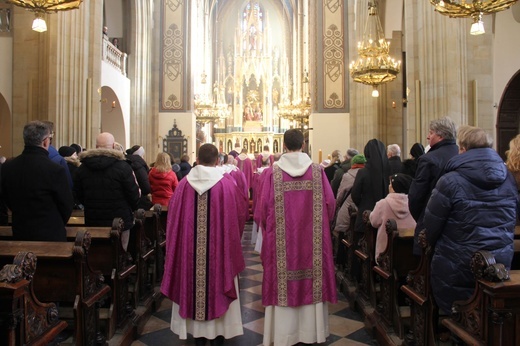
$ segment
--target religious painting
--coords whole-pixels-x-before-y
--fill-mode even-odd
[[[182,155],[187,154],[187,140],[180,129],[177,128],[176,122],[174,119],[174,124],[171,130],[169,130],[168,134],[163,141],[163,152],[171,154],[175,158],[180,158]]]
[[[232,141],[230,140],[228,140],[227,143],[227,151],[228,153],[232,151],[233,149]]]
[[[256,149],[256,145],[254,140],[252,139],[251,138],[250,144],[250,148],[249,152],[251,153],[255,153],[257,151]]]
[[[248,147],[248,141],[249,140],[245,139],[243,141],[243,149],[248,149],[249,145]]]
[[[278,153],[279,151],[279,147],[278,140],[274,140],[273,143],[273,153]]]
[[[258,139],[257,144],[257,149],[259,152],[263,150],[262,141],[261,139]]]

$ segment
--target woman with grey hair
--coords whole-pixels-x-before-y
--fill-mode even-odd
[[[502,263],[509,269],[513,256],[513,240],[516,218],[518,193],[514,179],[501,158],[492,147],[492,141],[489,135],[482,129],[465,125],[460,129],[457,137],[460,153],[449,160],[444,168],[446,172],[437,182],[425,211],[424,222],[427,240],[434,248],[431,266],[431,277],[432,289],[436,302],[440,309],[446,313],[451,313],[453,301],[469,299],[475,288],[475,279],[470,269],[471,258],[475,252],[484,249],[491,252],[498,263]]]

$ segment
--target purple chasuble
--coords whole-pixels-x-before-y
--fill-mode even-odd
[[[248,191],[252,186],[253,174],[253,167],[251,159],[247,157],[245,159],[240,155],[236,158],[237,162],[237,166],[244,174],[246,179]]]
[[[334,214],[335,200],[326,176],[319,165],[313,163],[301,177],[292,177],[276,165],[266,171],[261,199],[262,213],[263,240],[261,256],[264,269],[262,289],[262,301],[264,306],[276,306],[295,307],[328,301],[332,303],[337,302],[335,274],[332,252],[332,245],[330,229],[330,222]]]
[[[232,179],[223,178],[207,191],[200,195],[196,192],[186,179],[181,180],[169,203],[166,236],[166,249],[165,270],[160,291],[181,307],[179,313],[182,318],[204,321],[216,319],[224,314],[237,296],[233,280],[245,267],[241,244],[241,236],[245,223],[244,212],[230,213],[226,210],[239,210],[244,207],[244,198]]]

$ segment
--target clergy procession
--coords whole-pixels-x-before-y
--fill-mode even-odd
[[[517,215],[519,206],[520,134],[511,141],[505,164],[492,147],[490,136],[479,127],[457,126],[448,116],[430,122],[426,148],[417,142],[409,149],[410,158],[401,161],[399,144],[386,145],[376,138],[368,141],[362,152],[350,147],[342,158],[340,150],[334,150],[334,159],[324,164],[314,163],[304,150],[304,134],[298,129],[288,129],[283,136],[283,153],[271,154],[267,145],[252,159],[245,148],[228,155],[209,142],[200,146],[194,163],[183,177],[174,156],[161,152],[150,169],[143,158],[145,149],[137,145],[124,152],[111,133],[99,133],[95,149],[60,147],[56,163],[52,160],[53,123],[31,120],[23,130],[24,152],[0,165],[2,220],[0,237],[2,320],[2,342],[11,345],[24,344],[27,339],[49,344],[131,344],[136,335],[142,335],[164,301],[170,302],[169,329],[179,343],[200,345],[247,344],[280,345],[335,344],[334,310],[344,302],[363,324],[366,337],[362,344],[392,344],[444,345],[480,342],[491,344],[517,332],[514,324],[503,320],[501,329],[490,328],[483,334],[484,325],[497,317],[481,312],[479,323],[468,330],[464,315],[493,304],[508,304],[503,308],[517,308],[520,297],[517,293]],[[245,292],[250,259],[245,254],[257,253],[261,270],[261,304],[263,319],[261,341],[245,334]],[[77,164],[61,166],[58,161],[75,155]],[[21,312],[15,325],[6,317]],[[73,292],[54,295],[60,286]],[[69,286],[57,279],[70,274]],[[336,196],[331,186],[334,179],[339,179]],[[67,173],[72,176],[72,186],[68,184]]]

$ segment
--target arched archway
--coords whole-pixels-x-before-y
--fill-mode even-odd
[[[504,90],[498,109],[497,128],[497,151],[504,160],[506,159],[505,153],[509,148],[509,141],[519,133],[520,125],[520,69],[511,79]]]
[[[116,141],[123,145],[126,148],[130,145],[127,143],[128,139],[126,135],[124,118],[120,102],[116,94],[112,88],[105,86],[101,88],[101,132],[109,132],[113,134]]]
[[[0,93],[0,156],[4,156],[8,158],[13,156],[12,141],[12,114],[8,104],[4,96]]]

